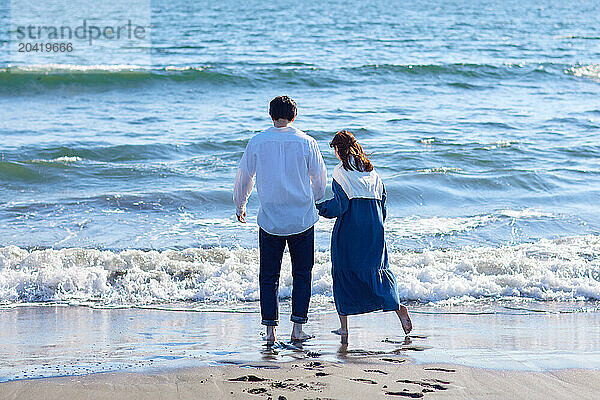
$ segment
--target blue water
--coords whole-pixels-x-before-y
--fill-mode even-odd
[[[366,148],[386,185],[389,202],[388,240],[403,299],[424,301],[511,296],[549,300],[600,299],[600,146],[596,137],[600,124],[600,4],[596,1],[442,1],[392,5],[383,1],[286,2],[193,2],[157,0],[151,2],[151,42],[140,49],[150,53],[150,64],[127,65],[111,63],[111,51],[98,55],[98,62],[90,66],[64,55],[60,64],[13,62],[7,47],[9,6],[1,6],[2,39],[0,86],[0,301],[13,302],[79,299],[123,303],[181,300],[256,300],[256,193],[249,200],[250,225],[236,225],[230,193],[236,168],[249,138],[270,125],[266,109],[271,98],[284,93],[296,99],[300,111],[295,125],[317,138],[330,172],[336,161],[327,144],[337,130],[349,128]],[[312,291],[331,298],[327,248],[331,223],[317,224],[318,272]]]

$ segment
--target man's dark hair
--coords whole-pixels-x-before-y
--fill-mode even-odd
[[[287,96],[276,96],[270,103],[269,114],[273,120],[284,119],[291,121],[296,117],[297,113],[297,106],[294,100]]]

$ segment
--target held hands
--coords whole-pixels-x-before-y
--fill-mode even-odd
[[[240,215],[239,216],[236,212],[236,214],[238,221],[242,223],[246,223],[246,213],[245,211]]]

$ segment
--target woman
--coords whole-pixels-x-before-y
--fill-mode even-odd
[[[349,131],[344,130],[337,133],[330,144],[340,162],[334,169],[332,186],[334,198],[316,205],[320,215],[329,218],[337,218],[332,234],[331,251],[334,300],[340,321],[341,327],[331,332],[347,338],[349,332],[347,316],[371,312],[376,310],[395,311],[399,318],[406,335],[412,330],[412,324],[406,307],[399,304],[395,278],[389,267],[383,226],[386,216],[386,193],[383,183],[360,145]]]

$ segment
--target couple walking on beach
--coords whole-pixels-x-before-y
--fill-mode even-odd
[[[311,338],[301,328],[308,320],[308,311],[311,292],[311,274],[314,262],[314,225],[320,216],[336,219],[331,241],[331,255],[334,299],[341,326],[333,332],[348,340],[348,316],[380,310],[396,312],[406,335],[413,329],[407,307],[399,304],[395,278],[389,267],[383,224],[386,217],[386,193],[384,185],[360,145],[351,133],[345,130],[336,133],[330,144],[340,162],[333,170],[333,198],[317,203],[324,195],[327,182],[327,171],[316,140],[292,125],[297,115],[297,104],[288,96],[278,96],[271,101],[269,113],[274,125],[250,139],[242,158],[236,175],[233,196],[239,222],[246,223],[246,205],[255,181],[260,204],[258,216],[260,264],[259,278],[262,324],[267,326],[266,341],[271,345],[277,340],[278,310],[278,290],[281,264],[286,242],[291,256],[293,282],[291,320],[293,324],[291,341],[301,341]]]

